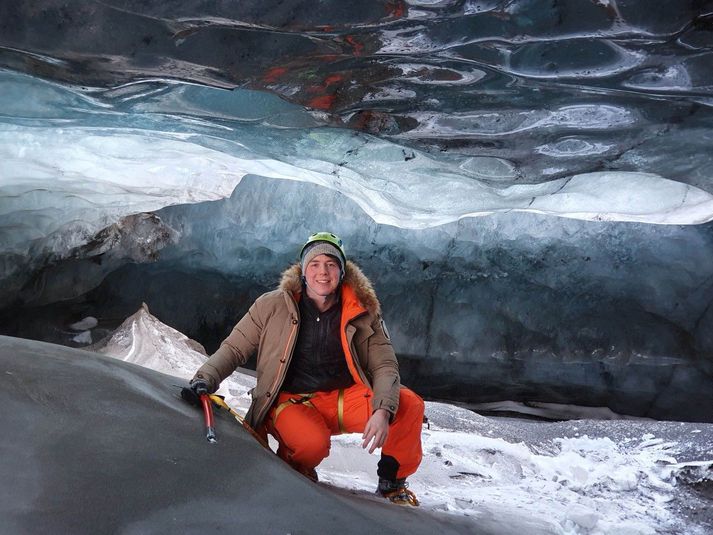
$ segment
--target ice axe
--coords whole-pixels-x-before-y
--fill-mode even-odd
[[[200,399],[204,415],[206,427],[206,437],[209,443],[217,443],[217,438],[215,433],[213,411],[212,406],[212,402],[209,395],[205,393],[200,394]]]
[[[196,406],[201,406],[203,410],[206,429],[206,438],[211,443],[216,443],[217,439],[214,426],[214,419],[212,405],[213,402],[211,397],[208,393],[208,386],[202,381],[198,381],[187,387],[182,387],[179,385],[173,385],[181,388],[181,398],[190,404]]]

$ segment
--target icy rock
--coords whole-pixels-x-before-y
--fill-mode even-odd
[[[676,478],[681,481],[691,484],[696,484],[705,483],[709,486],[713,486],[713,461],[701,461],[697,462],[687,462],[674,465],[674,470]]]
[[[93,340],[92,339],[91,331],[87,330],[80,333],[73,337],[72,340],[75,343],[84,345],[91,344]]]
[[[126,262],[148,263],[157,261],[162,249],[178,240],[179,233],[162,222],[159,217],[151,213],[139,213],[126,216],[88,238],[83,234],[54,232],[45,240],[34,243],[30,255],[17,257],[20,262],[16,269],[6,270],[4,274],[7,278],[3,291],[6,296],[11,296],[18,287],[22,287],[19,293],[24,302],[39,305],[65,299],[70,295],[87,292],[100,283],[107,274]],[[81,245],[64,250],[74,240],[80,241]]]
[[[567,518],[582,528],[587,530],[591,530],[595,528],[599,519],[599,515],[594,511],[586,507],[574,504],[576,505],[570,506],[567,512]]]
[[[140,309],[124,321],[113,333],[96,344],[84,349],[103,353],[124,361],[169,372],[177,376],[190,377],[205,360],[205,352],[200,353],[195,350],[196,341],[189,341],[188,337],[164,324],[150,314],[148,307],[144,302]]]
[[[160,251],[168,245],[177,241],[179,234],[173,229],[162,223],[161,219],[152,213],[140,213],[130,215],[122,218],[116,223],[100,231],[85,245],[73,252],[71,256],[80,258],[98,256],[105,258],[110,255],[135,262],[152,262],[157,260]]]
[[[187,380],[191,378],[208,357],[202,345],[167,325],[151,314],[147,305],[143,303],[140,309],[128,318],[111,334],[95,344],[82,349],[98,352],[126,362],[130,362]],[[249,391],[255,386],[256,380],[251,374],[238,371],[222,382],[217,394],[224,396],[227,402],[236,410],[246,413],[251,401]]]
[[[78,331],[82,331],[92,329],[98,325],[98,320],[94,317],[88,316],[83,319],[77,322],[70,325],[69,328]]]

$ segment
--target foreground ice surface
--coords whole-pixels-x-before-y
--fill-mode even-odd
[[[682,516],[679,503],[690,498],[682,482],[712,481],[713,465],[711,454],[712,424],[677,424],[672,422],[583,420],[556,424],[483,417],[465,409],[442,403],[426,402],[429,427],[423,431],[424,460],[418,472],[409,480],[424,508],[472,518],[474,528],[488,533],[645,535],[657,533],[684,533],[695,535],[710,533],[710,518],[693,521]],[[96,349],[108,355],[184,378],[189,378],[206,358],[191,341],[179,332],[166,326],[142,308]],[[377,455],[370,455],[361,448],[358,435],[334,436],[331,454],[318,468],[321,482],[370,496],[374,490]],[[254,384],[254,378],[237,372],[222,385],[228,402],[244,414],[249,402],[247,392]]]
[[[0,412],[0,427],[4,430],[0,460],[0,534],[5,535],[56,533],[79,535],[113,534],[138,535],[219,533],[302,534],[338,533],[345,535],[386,532],[416,535],[458,535],[471,533],[461,517],[393,507],[383,501],[357,499],[343,491],[315,484],[294,471],[260,445],[224,411],[215,413],[219,442],[208,444],[202,424],[202,410],[181,401],[174,376],[86,351],[0,335],[0,399],[4,410]]]

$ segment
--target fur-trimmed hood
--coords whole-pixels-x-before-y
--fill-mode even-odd
[[[342,283],[351,287],[354,291],[357,298],[363,306],[370,314],[379,315],[381,312],[380,304],[372,285],[370,281],[357,265],[353,262],[347,259],[344,278]],[[300,263],[296,263],[283,272],[279,288],[294,294],[301,293],[303,288],[302,281],[302,271]]]

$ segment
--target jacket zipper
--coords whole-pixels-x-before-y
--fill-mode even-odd
[[[292,323],[293,325],[284,351],[282,356],[280,360],[280,365],[277,372],[276,377],[268,391],[268,395],[272,395],[274,387],[276,386],[280,379],[281,372],[285,366],[287,355],[290,349],[292,339],[297,329],[298,322],[292,315]]]
[[[259,416],[264,419],[263,412],[265,415],[267,411],[277,397],[275,392],[273,390],[280,380],[281,374],[285,366],[287,359],[287,355],[292,344],[292,340],[296,331],[299,322],[295,318],[294,314],[291,314],[292,320],[292,327],[285,349],[281,358],[280,359],[280,364],[275,379],[267,392],[267,396],[273,399],[262,412]]]
[[[350,358],[364,385],[370,384],[366,378],[360,364],[359,364],[357,359],[355,357],[350,344],[348,344],[347,350]],[[344,327],[344,340],[347,341],[348,339],[346,330],[350,323],[351,322],[360,317],[367,314],[367,311],[362,311],[352,317],[348,318],[345,322]]]

